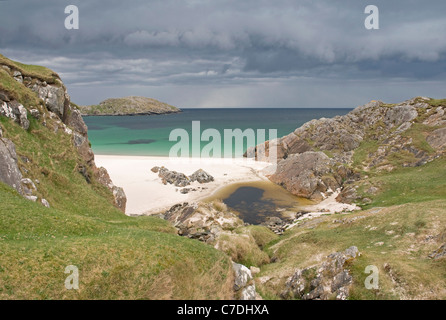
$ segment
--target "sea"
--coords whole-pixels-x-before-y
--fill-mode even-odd
[[[243,132],[248,129],[253,129],[256,134],[263,130],[266,141],[273,136],[268,135],[273,129],[277,129],[277,138],[287,135],[305,123],[313,119],[326,118],[331,118],[338,115],[344,115],[353,109],[325,108],[233,108],[209,109],[196,109],[184,109],[179,113],[162,115],[132,116],[85,116],[84,120],[88,127],[89,138],[95,154],[104,155],[163,156],[169,156],[170,149],[181,140],[177,137],[171,142],[169,138],[175,129],[181,129],[189,135],[189,140],[192,141],[192,123],[199,120],[200,134],[207,129],[215,129],[221,136],[221,145],[223,150],[229,141],[224,141],[224,131],[239,129]],[[201,149],[214,139],[204,140],[201,143]],[[243,147],[245,151],[250,145],[246,140]],[[195,128],[197,128],[197,122],[195,122]],[[259,139],[262,135],[256,135]]]

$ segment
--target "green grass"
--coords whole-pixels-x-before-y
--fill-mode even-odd
[[[53,71],[45,67],[34,65],[29,65],[18,62],[11,60],[0,54],[0,64],[8,66],[12,69],[17,70],[21,72],[23,77],[29,76],[30,77],[40,79],[41,81],[45,81],[50,84],[54,84],[59,76]]]
[[[434,107],[442,106],[446,106],[446,99],[431,99],[431,100],[427,102],[430,105]]]
[[[305,268],[318,265],[323,258],[333,252],[342,251],[353,245],[357,246],[362,255],[348,266],[354,280],[351,299],[391,299],[412,297],[446,299],[446,259],[436,261],[426,258],[430,253],[441,245],[437,242],[425,243],[426,235],[438,235],[443,229],[437,226],[446,226],[446,215],[444,214],[445,200],[438,200],[416,204],[407,204],[403,206],[384,209],[380,211],[361,212],[342,216],[347,218],[360,217],[352,223],[342,224],[332,222],[336,218],[331,216],[313,220],[301,226],[290,230],[278,241],[269,245],[267,250],[277,259],[275,263],[264,266],[260,275],[274,277],[275,281],[260,285],[260,289],[270,295],[278,294],[287,278],[295,268]],[[367,290],[363,284],[367,275],[364,271],[367,265],[376,265],[380,271],[380,290],[376,291]],[[399,274],[402,292],[395,292],[395,286],[388,273],[383,269],[386,262]]]

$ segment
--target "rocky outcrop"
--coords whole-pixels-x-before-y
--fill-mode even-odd
[[[329,255],[322,264],[316,266],[303,269],[297,269],[293,275],[286,281],[286,288],[282,293],[282,297],[286,299],[291,298],[306,300],[326,300],[330,299],[345,300],[349,297],[349,287],[352,282],[352,277],[347,268],[347,264],[360,255],[357,247],[353,246],[342,252],[337,252]]]
[[[163,214],[163,218],[171,222],[178,230],[179,235],[213,244],[223,230],[230,230],[243,225],[243,221],[238,218],[235,214],[227,210],[227,207],[222,203],[217,201],[213,203],[184,203],[175,205]]]
[[[164,167],[155,167],[150,170],[158,175],[162,180],[162,184],[172,184],[178,187],[183,187],[187,186],[196,181],[200,183],[200,184],[207,183],[214,181],[214,178],[208,173],[201,169],[198,170],[191,175],[187,177],[184,173],[180,173],[175,171],[171,171]]]
[[[258,160],[269,160],[262,155],[268,155],[270,148],[277,147],[277,166],[269,176],[270,180],[282,186],[296,195],[315,200],[320,200],[337,188],[347,188],[349,183],[360,179],[359,171],[393,171],[396,166],[413,167],[422,165],[436,158],[446,150],[446,128],[429,129],[423,130],[423,125],[432,127],[446,125],[445,106],[432,107],[439,102],[428,98],[418,97],[393,105],[385,104],[379,101],[374,101],[353,110],[345,116],[338,116],[331,119],[324,118],[310,121],[287,136],[256,146],[253,152]],[[354,190],[343,190],[339,199],[343,198],[355,201]],[[370,144],[366,150],[360,148],[362,143]],[[423,134],[426,138],[426,144],[419,140]],[[419,132],[413,131],[415,123]],[[424,147],[428,144],[435,150]],[[365,154],[358,157],[361,152]]]

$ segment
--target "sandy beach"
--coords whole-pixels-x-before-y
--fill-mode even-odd
[[[268,180],[264,175],[264,169],[271,165],[270,163],[254,161],[253,159],[218,159],[212,158],[173,159],[165,157],[126,156],[104,155],[95,155],[95,161],[98,167],[104,167],[108,170],[109,174],[115,185],[122,187],[127,195],[126,215],[133,215],[152,214],[168,210],[172,205],[183,202],[197,201],[208,197],[221,188],[233,183]],[[180,188],[170,184],[164,185],[158,175],[150,170],[156,166],[163,166],[170,170],[174,170],[189,175],[201,168],[214,177],[214,182],[203,184],[196,182],[187,187],[198,189],[185,195],[179,192]]]

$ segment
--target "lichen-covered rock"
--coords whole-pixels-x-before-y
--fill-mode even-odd
[[[26,130],[28,130],[30,124],[28,119],[27,116],[27,111],[22,104],[18,103],[17,101],[13,100],[14,101],[7,102],[3,102],[3,104],[0,100],[0,115],[7,117],[12,119],[19,124]]]
[[[17,156],[14,143],[8,139],[0,138],[0,181],[16,189],[19,193],[23,195],[22,180],[22,175],[18,167]]]
[[[348,298],[349,294],[349,287],[352,282],[352,277],[346,267],[346,263],[354,259],[360,255],[358,248],[353,246],[344,251],[331,254],[327,256],[324,262],[320,265],[303,269],[297,269],[293,275],[287,280],[285,289],[281,294],[283,298],[295,298],[305,300],[324,300],[333,299],[344,300]]]

